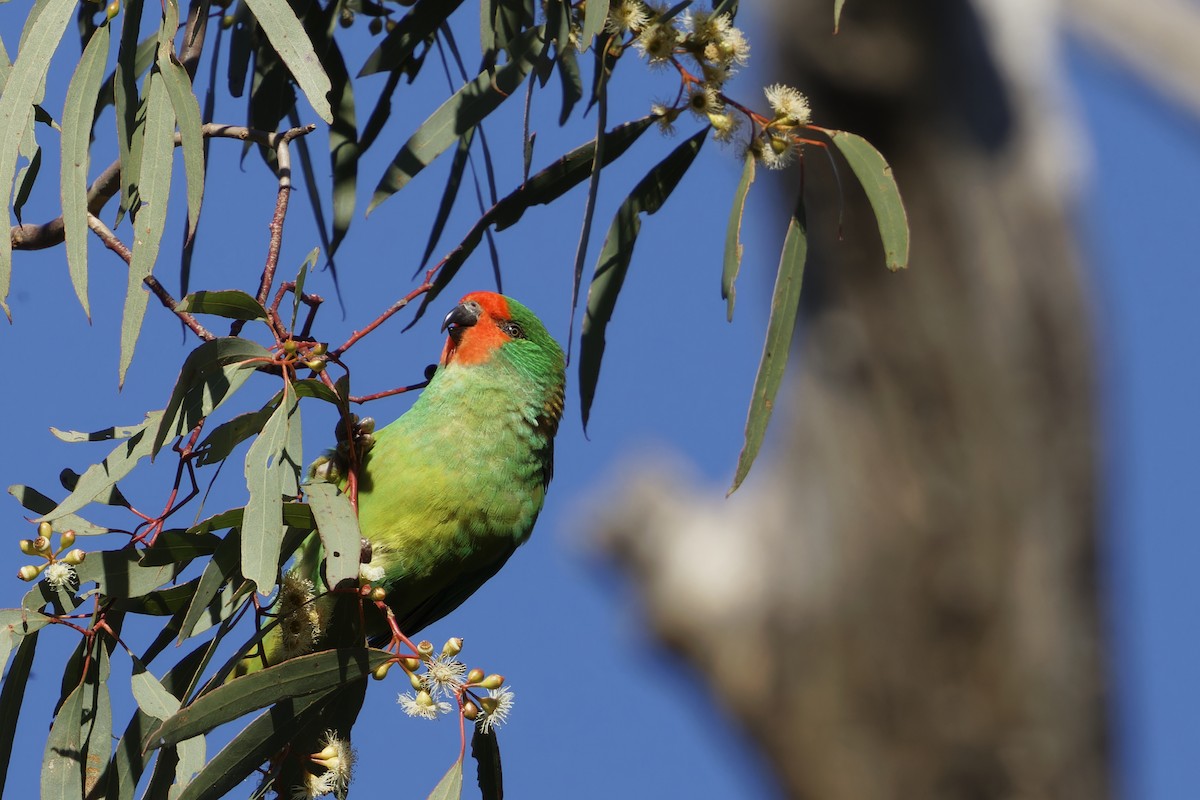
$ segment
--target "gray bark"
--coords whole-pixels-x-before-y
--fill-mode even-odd
[[[1096,586],[1096,422],[1088,304],[1071,219],[1070,186],[1079,169],[1078,141],[1058,90],[1054,7],[1040,3],[849,0],[839,36],[832,37],[829,0],[775,0],[772,29],[783,32],[776,75],[810,95],[817,123],[862,134],[888,157],[905,197],[912,230],[912,266],[905,274],[888,274],[867,203],[843,168],[847,198],[842,240],[838,242],[837,192],[822,154],[809,149],[806,167],[810,254],[804,297],[806,327],[793,356],[794,388],[781,403],[772,429],[787,440],[778,463],[759,463],[747,487],[727,503],[647,473],[632,483],[624,505],[605,525],[606,544],[637,579],[655,630],[706,677],[717,697],[767,754],[789,796],[830,800],[1041,798],[1095,800],[1110,794],[1103,652]]]

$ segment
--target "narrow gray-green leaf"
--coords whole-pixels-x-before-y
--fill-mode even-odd
[[[799,309],[799,301],[807,250],[807,237],[802,207],[798,206],[789,224],[783,247],[774,290],[763,352],[756,376],[745,429],[745,442],[739,457],[733,482],[728,493],[732,494],[743,482],[760,450],[787,364],[795,324]]]
[[[196,449],[197,454],[196,465],[201,466],[218,462],[229,456],[237,445],[260,432],[274,411],[274,403],[257,411],[241,414],[212,430]]]
[[[679,145],[638,183],[619,208],[610,226],[589,288],[586,311],[582,327],[579,373],[582,418],[585,429],[590,415],[605,345],[605,332],[627,273],[641,225],[640,214],[652,215],[660,209],[694,161],[709,131],[706,127]]]
[[[323,692],[282,702],[257,717],[236,736],[208,763],[175,800],[217,800],[224,797],[265,761],[288,744],[301,726],[326,711],[329,703],[339,694],[340,687],[333,686]]]
[[[364,648],[341,648],[298,657],[268,668],[239,677],[204,694],[164,721],[154,735],[153,747],[162,747],[201,734],[253,711],[284,700],[322,692],[330,688],[363,679],[381,665],[388,662],[393,656],[382,650]]]
[[[134,435],[144,427],[144,423],[128,426],[111,426],[94,432],[66,431],[50,426],[50,432],[61,441],[71,443],[94,442],[127,439]]]
[[[894,271],[908,266],[909,250],[909,230],[905,208],[891,169],[881,154],[868,142],[858,135],[841,131],[827,131],[832,140],[846,159],[863,188],[875,214],[885,253],[887,268]]]
[[[32,119],[34,103],[39,99],[51,59],[77,6],[76,0],[48,0],[34,5],[27,19],[18,53],[0,97],[0,209],[9,209],[12,189],[10,177],[14,175],[19,150],[24,139],[25,131]],[[6,302],[11,278],[12,243],[9,235],[0,236],[0,306],[8,316],[9,310]]]
[[[740,234],[746,199],[750,186],[754,180],[757,160],[753,154],[748,151],[745,156],[743,172],[734,196],[733,206],[728,220],[724,252],[721,291],[721,297],[727,301],[727,320],[731,322],[733,318],[736,294],[736,281],[741,264],[743,249],[740,239]]]
[[[367,58],[357,77],[361,77],[381,72],[395,72],[406,66],[416,47],[429,39],[441,24],[464,0],[436,0],[418,3],[384,36],[377,47]]]
[[[18,721],[33,663],[38,637],[35,631],[22,639],[0,689],[0,752],[11,753]],[[0,796],[3,796],[7,775],[7,769],[11,762],[9,757],[0,771]]]
[[[44,615],[26,608],[0,609],[0,673],[2,673],[12,648],[20,644],[22,638],[39,630],[50,622],[49,618]]]
[[[59,504],[47,496],[30,487],[18,484],[8,487],[8,493],[14,496],[23,507],[40,515],[52,512]],[[55,518],[60,530],[72,530],[78,535],[95,535],[108,533],[110,529],[89,522],[73,514],[66,514]]]
[[[579,39],[579,48],[581,52],[585,52],[591,44],[594,37],[603,30],[609,11],[609,0],[589,0],[586,7],[582,29]]]
[[[836,34],[839,32],[840,20],[845,0],[834,0],[834,6],[833,10],[834,16],[834,33]]]
[[[152,451],[152,434],[161,424],[162,411],[154,411],[149,413],[137,432],[114,448],[102,462],[90,466],[77,481],[71,493],[51,511],[43,515],[39,521],[57,521],[79,510],[102,494],[106,493],[131,472],[138,462]]]
[[[253,366],[260,361],[271,359],[271,353],[255,342],[237,337],[224,337],[200,344],[186,358],[162,418],[161,426],[154,437],[153,454],[157,453],[169,437],[182,435],[190,431],[206,416],[216,409],[242,385],[254,371]]]
[[[524,33],[514,45],[511,60],[498,70],[485,70],[474,80],[463,87],[437,109],[408,140],[394,159],[377,186],[368,209],[368,213],[404,186],[427,165],[458,140],[466,131],[479,123],[515,92],[533,68],[544,46],[544,25]]]
[[[285,457],[291,426],[300,424],[295,392],[287,383],[282,401],[248,451],[244,469],[249,495],[244,515],[241,545],[242,572],[245,578],[254,582],[258,592],[263,595],[271,594],[276,582],[279,554],[284,535],[283,500],[286,472],[290,467]]]
[[[131,682],[132,692],[140,710],[149,716],[161,720],[167,720],[179,710],[180,704],[179,699],[170,693],[154,675],[147,671],[144,665],[135,659]]]
[[[318,482],[306,485],[305,489],[308,501],[319,530],[326,557],[326,578],[330,587],[335,588],[343,581],[357,581],[361,550],[361,536],[356,516],[347,496],[333,484]]]
[[[165,59],[160,53],[158,65],[178,123],[187,188],[188,226],[185,241],[191,239],[195,232],[202,204],[205,184],[204,145],[200,107],[187,72],[171,51]]]
[[[156,261],[164,229],[173,167],[175,116],[161,73],[153,70],[148,78],[147,105],[144,141],[140,165],[139,194],[143,204],[136,216],[134,227],[134,243],[122,323],[118,385],[122,385],[132,359],[149,297],[142,285],[145,278],[151,274]]]
[[[462,794],[463,772],[463,763],[460,757],[450,768],[428,796],[428,800],[460,800]]]
[[[332,123],[333,119],[328,97],[332,84],[325,72],[309,38],[295,12],[286,0],[246,0],[247,4],[273,47],[288,68],[318,116],[327,123]]]
[[[328,258],[332,257],[348,232],[356,206],[358,168],[360,153],[353,82],[348,73],[342,53],[336,41],[330,39],[327,57],[333,89],[331,93],[331,103],[334,119],[329,132],[329,145],[333,180],[332,201],[332,236],[329,247]],[[297,298],[301,290],[298,286],[296,292]]]
[[[216,290],[214,291],[199,291],[188,295],[177,305],[176,310],[192,313],[206,313],[237,320],[264,320],[268,317],[266,310],[257,300],[241,290]]]
[[[83,796],[83,756],[81,721],[84,710],[85,684],[80,684],[67,697],[59,709],[50,731],[41,768],[41,800],[60,800],[64,798],[77,798]]]

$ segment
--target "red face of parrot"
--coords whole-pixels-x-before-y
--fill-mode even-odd
[[[519,324],[514,322],[506,298],[496,293],[479,291],[467,294],[445,317],[441,327],[449,334],[439,363],[444,366],[452,361],[463,366],[486,362],[501,346],[514,339],[525,337]]]

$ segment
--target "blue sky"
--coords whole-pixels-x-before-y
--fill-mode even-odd
[[[465,660],[507,675],[519,696],[515,714],[501,737],[508,794],[514,797],[692,796],[770,798],[779,795],[756,756],[681,664],[655,650],[639,619],[636,597],[587,542],[614,485],[638,453],[674,452],[694,479],[723,494],[736,459],[786,213],[761,184],[751,196],[737,317],[727,325],[718,289],[724,221],[740,167],[731,152],[709,142],[676,196],[645,225],[613,324],[587,441],[581,434],[574,385],[559,441],[555,481],[532,541],[464,607],[425,633],[439,643],[452,634],[466,638]],[[1079,216],[1098,308],[1098,346],[1103,370],[1105,551],[1121,778],[1126,797],[1165,800],[1193,796],[1200,785],[1192,769],[1200,717],[1200,648],[1193,634],[1200,524],[1191,498],[1200,443],[1192,417],[1200,397],[1194,366],[1200,276],[1189,239],[1200,172],[1200,141],[1195,128],[1088,51],[1072,47],[1068,64],[1090,138],[1093,169]],[[47,426],[85,430],[132,423],[165,403],[182,356],[194,345],[153,302],[124,391],[116,394],[116,352],[126,268],[113,255],[91,246],[93,320],[89,326],[70,292],[62,251],[17,254],[11,303],[16,324],[1,331],[13,369],[6,405],[8,450],[0,479],[52,491],[64,465],[80,470],[103,455],[105,448],[62,444],[48,434]],[[409,289],[445,173],[441,163],[356,225],[339,256],[347,314],[341,318],[327,274],[317,273],[308,285],[331,301],[321,313],[316,334],[336,344]],[[256,155],[237,168],[238,145],[213,142],[210,181],[194,270],[196,287],[252,289],[260,271],[275,188]],[[394,789],[422,797],[456,756],[457,727],[407,719],[393,702],[402,680],[372,687],[355,739],[361,758],[355,790]],[[555,208],[533,208],[518,227],[497,235],[507,292],[531,305],[560,338],[566,337],[570,276],[584,197],[577,189]],[[459,294],[490,285],[490,267],[481,249],[424,321],[402,336],[403,314],[350,351],[357,393],[414,382],[441,349],[437,320]],[[31,796],[61,663],[75,636],[54,629],[43,635],[8,779],[14,795]],[[650,132],[603,181],[588,268],[617,205],[642,174],[676,144]],[[392,149],[441,101],[447,86],[435,66],[424,77],[404,118],[394,119],[360,181],[363,204]],[[591,137],[593,119],[557,130],[558,92],[554,84],[535,99],[536,165]],[[650,101],[673,90],[668,74],[645,75],[632,59],[617,72],[613,121],[643,114]],[[519,170],[519,107],[515,99],[489,130],[504,193]],[[293,199],[280,263],[287,273],[317,244],[302,188]],[[205,505],[204,515],[243,503],[237,464],[231,464]],[[174,201],[159,272],[174,287],[183,203]],[[331,438],[333,418],[314,405],[304,420],[309,459]],[[29,3],[13,0],[0,15],[0,34],[11,53]],[[54,170],[49,168],[26,219],[55,215]],[[439,253],[448,250],[478,214],[465,192]],[[161,502],[162,469],[129,490],[135,504]],[[733,93],[754,103],[767,76],[752,70],[733,84]],[[367,412],[387,422],[410,404],[404,397],[381,400]],[[16,605],[26,587],[14,578],[0,576],[1,605]],[[247,405],[275,392],[270,378],[254,379],[245,388]],[[11,500],[5,518],[14,540],[29,534]],[[67,77],[58,63],[47,94],[60,104]],[[220,101],[217,120],[241,121],[242,104]],[[130,714],[128,697],[119,697],[118,727]],[[145,633],[130,638],[136,652],[148,641]],[[57,138],[43,130],[42,143],[53,149]],[[380,79],[361,94],[372,102]]]

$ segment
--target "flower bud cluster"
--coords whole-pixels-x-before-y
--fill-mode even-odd
[[[402,657],[376,670],[375,678],[382,679],[393,664],[399,663],[406,674],[413,691],[399,694],[398,701],[406,715],[431,720],[450,713],[456,704],[464,717],[486,732],[504,723],[513,705],[514,693],[506,686],[504,676],[475,668],[470,669],[457,658],[463,647],[463,639],[452,636],[436,654],[432,643],[424,640],[417,645],[417,657]]]
[[[84,562],[87,553],[80,548],[71,549],[76,539],[75,532],[68,530],[59,534],[59,546],[57,550],[52,547],[51,540],[53,529],[51,523],[44,521],[38,524],[36,539],[22,539],[17,545],[23,554],[43,559],[45,563],[24,565],[18,571],[18,579],[29,582],[35,580],[44,573],[47,584],[52,590],[75,590],[79,584],[79,578],[75,568]]]
[[[309,755],[303,784],[297,788],[297,796],[307,799],[330,794],[340,797],[345,797],[352,778],[353,766],[357,756],[348,740],[341,738],[334,730],[326,730],[320,740],[321,750]]]

